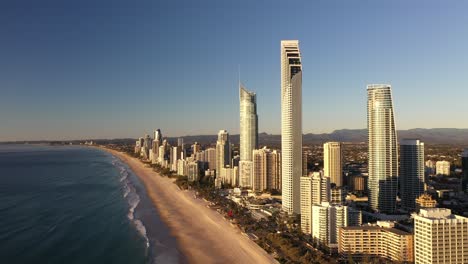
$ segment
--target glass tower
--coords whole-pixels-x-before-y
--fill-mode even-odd
[[[398,181],[398,160],[397,137],[394,118],[391,87],[390,85],[373,84],[367,86],[368,98],[367,108],[368,112],[367,118],[368,124],[368,141],[369,177],[368,181],[369,197],[369,205],[373,210],[384,213],[393,213],[396,208],[396,200]]]

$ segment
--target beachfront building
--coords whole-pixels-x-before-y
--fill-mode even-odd
[[[414,238],[415,264],[424,264],[428,263],[437,264],[443,264],[447,263],[456,264],[464,264],[468,263],[468,218],[452,214],[450,209],[440,208],[429,208],[420,210],[419,214],[414,217]]]
[[[235,166],[231,168],[230,166],[225,166],[227,167],[221,168],[219,175],[219,179],[220,178],[222,183],[226,185],[230,185],[234,187],[234,186],[238,186],[239,182],[239,168],[236,166]]]
[[[190,161],[192,162],[188,162],[186,168],[187,173],[188,181],[198,181],[200,177],[199,162],[197,161]]]
[[[342,144],[339,142],[328,142],[323,145],[324,157],[324,175],[330,177],[331,183],[338,187],[343,186],[343,172],[342,168],[343,164],[342,156]]]
[[[265,148],[253,150],[252,176],[252,189],[256,191],[273,190],[281,190],[281,172],[280,153],[276,150],[272,150]]]
[[[341,205],[336,205],[326,202],[319,204],[312,205],[312,237],[324,245],[331,248],[337,248],[339,229],[340,227],[353,226],[358,226],[362,224],[362,215],[360,211],[350,207]]]
[[[369,176],[368,180],[369,198],[369,205],[374,210],[383,213],[393,213],[396,209],[396,201],[398,182],[398,158],[397,137],[395,125],[391,87],[390,85],[372,84],[367,86],[368,98],[367,106],[368,114],[368,164]]]
[[[449,176],[450,174],[450,165],[451,165],[449,161],[437,161],[436,164],[436,174],[438,175],[442,175]]]
[[[363,259],[375,256],[398,262],[407,262],[412,263],[414,260],[414,248],[413,244],[414,238],[412,234],[395,228],[394,223],[388,222],[377,222],[377,225],[350,226],[339,228],[338,249],[339,254],[344,257],[344,259],[352,258],[357,261],[362,261]],[[427,264],[432,262],[423,262]]]
[[[306,176],[302,176],[300,179],[300,194],[301,202],[300,200],[301,220],[301,230],[306,234],[312,234],[313,226],[313,213],[312,206],[316,204],[321,204],[322,202],[326,202],[330,201],[330,182],[329,177],[324,177],[322,172],[314,172]]]
[[[218,138],[216,146],[216,167],[217,175],[221,170],[221,169],[228,165],[231,165],[231,147],[229,139],[229,133],[225,130],[220,130],[218,134]]]
[[[425,183],[425,175],[424,152],[424,143],[417,139],[404,139],[400,144],[400,186],[401,204],[404,209],[413,210],[416,208],[416,199],[424,193]]]
[[[301,57],[299,49],[299,42],[296,40],[283,40],[281,43],[281,125],[282,167],[282,209],[289,214],[300,213],[300,178],[302,175],[302,70]]]
[[[256,94],[248,90],[239,82],[240,117],[240,157],[239,168],[240,186],[249,188],[252,187],[252,153],[254,149],[258,148],[258,121],[256,101]]]

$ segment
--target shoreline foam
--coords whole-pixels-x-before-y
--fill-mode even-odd
[[[146,189],[148,196],[158,211],[162,219],[170,229],[171,233],[175,236],[182,252],[187,259],[189,263],[277,263],[275,259],[255,243],[242,234],[238,228],[234,227],[219,214],[213,210],[206,207],[207,203],[200,199],[194,198],[192,193],[180,190],[173,182],[175,180],[160,176],[150,168],[145,166],[141,161],[126,154],[114,150],[102,148],[103,150],[107,151],[128,165],[144,185]]]

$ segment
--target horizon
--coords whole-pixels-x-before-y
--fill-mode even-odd
[[[66,142],[70,141],[70,142],[74,141],[113,140],[136,139],[144,136],[146,134],[151,135],[154,130],[150,131],[146,131],[136,137],[128,137],[104,138],[85,138],[53,139],[42,139],[20,140],[4,141],[0,141],[0,144],[8,143],[23,142],[55,142],[62,141]],[[354,129],[346,128],[337,129],[330,132],[318,133],[309,132],[305,132],[301,135],[329,135],[334,133],[338,131],[350,131],[367,130],[367,128],[358,128]],[[176,136],[171,135],[167,136],[165,135],[163,130],[161,128],[161,132],[163,132],[163,138],[168,138],[173,139],[189,137],[217,136],[217,133],[207,134],[192,134],[188,135]],[[468,130],[468,128],[411,128],[409,129],[397,129],[397,133],[401,131],[424,130]],[[258,135],[265,134],[271,136],[281,136],[281,133],[277,133],[259,132]],[[229,136],[239,136],[239,133],[231,134],[228,130]],[[403,139],[409,139],[408,137]]]
[[[157,128],[163,129],[163,134],[178,137],[190,135],[212,135],[222,128],[234,135],[239,133],[239,112],[238,81],[257,95],[259,130],[273,135],[280,134],[280,40],[297,38],[301,50],[303,67],[303,83],[302,114],[303,134],[325,134],[346,127],[366,127],[366,85],[374,83],[389,83],[392,87],[396,126],[397,130],[408,130],[412,127],[464,129],[467,125],[459,122],[466,110],[463,98],[468,98],[468,80],[465,76],[468,69],[468,33],[465,26],[468,22],[464,12],[468,7],[468,2],[442,3],[435,1],[396,1],[380,3],[356,1],[294,2],[300,7],[294,17],[283,18],[281,1],[225,3],[211,0],[201,3],[186,1],[162,2],[142,1],[137,4],[122,0],[97,2],[88,0],[74,3],[51,0],[39,3],[8,2],[0,4],[0,30],[6,38],[0,45],[0,68],[4,76],[0,81],[0,122],[2,126],[0,142],[70,140],[110,138],[136,138]]]

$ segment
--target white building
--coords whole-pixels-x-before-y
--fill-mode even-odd
[[[447,263],[456,264],[464,264],[468,263],[468,218],[452,214],[450,209],[440,208],[429,208],[425,209],[421,209],[419,214],[414,216],[414,244],[415,264],[424,264],[428,263],[437,264],[443,264]]]
[[[218,138],[216,146],[216,163],[217,163],[216,167],[217,175],[221,170],[221,169],[228,165],[230,165],[231,161],[231,147],[229,139],[229,135],[227,131],[225,130],[220,130],[218,134]]]
[[[302,72],[301,57],[299,49],[299,42],[296,40],[283,40],[281,43],[281,112],[282,168],[282,206],[284,211],[290,214],[296,213],[300,213],[300,178],[302,175]]]
[[[329,177],[324,177],[322,172],[314,172],[306,176],[302,176],[300,179],[300,194],[301,202],[300,200],[301,218],[301,228],[304,233],[308,234],[312,234],[313,223],[312,221],[313,217],[313,213],[312,206],[316,204],[320,204],[323,202],[328,202],[330,199],[330,182]]]
[[[312,213],[313,217],[312,222],[312,237],[316,239],[328,247],[337,248],[338,245],[339,227],[357,226],[362,224],[362,217],[361,212],[347,206],[338,205],[334,205],[327,202],[324,202],[320,204],[316,204],[312,206]]]
[[[256,108],[256,94],[247,90],[243,85],[239,83],[240,112],[240,161],[252,161],[252,151],[258,147],[258,118]]]

